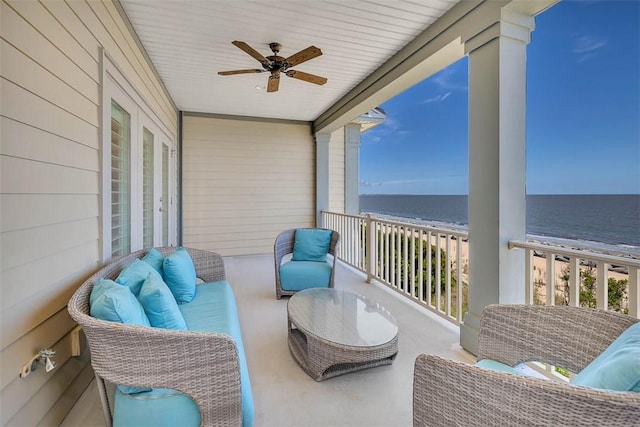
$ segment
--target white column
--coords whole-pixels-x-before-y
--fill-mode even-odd
[[[316,147],[316,226],[321,228],[322,224],[321,211],[329,209],[329,145],[331,134],[329,133],[324,134],[320,133],[315,133]]]
[[[355,215],[359,214],[359,152],[361,140],[360,124],[348,124],[344,127],[345,137],[345,213]]]
[[[526,135],[526,49],[534,23],[533,17],[502,9],[499,20],[467,41],[464,48],[469,55],[469,199],[468,203],[469,223],[469,310],[464,319],[464,325],[461,329],[461,346],[476,354],[480,314],[487,304],[525,303],[525,255],[523,250],[510,250],[507,243],[512,239],[524,240],[526,233],[526,171],[525,143]]]

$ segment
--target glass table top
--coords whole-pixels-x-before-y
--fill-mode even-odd
[[[368,347],[386,344],[398,334],[398,328],[395,320],[389,311],[381,305],[363,296],[349,292],[330,288],[312,288],[294,294],[290,299],[287,307],[290,320],[299,328],[320,338],[339,344],[357,347]]]

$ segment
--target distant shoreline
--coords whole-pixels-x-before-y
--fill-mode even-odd
[[[577,246],[582,249],[586,249],[601,253],[617,256],[630,256],[640,259],[640,246],[629,245],[625,244],[611,244],[603,242],[591,241],[579,239],[571,239],[526,233],[526,239],[538,242],[548,242],[566,248],[574,248]],[[410,223],[418,225],[428,226],[456,231],[463,231],[468,232],[468,224],[462,224],[450,223],[439,221],[433,221],[416,218],[410,218],[392,215],[382,214],[375,212],[361,212],[362,215],[370,214],[376,217],[393,221]]]
[[[640,250],[640,194],[562,195],[535,195],[531,194],[527,196],[526,213],[526,233],[538,240],[565,239],[584,242],[586,246],[600,246],[600,243],[611,246],[622,252]],[[468,195],[380,195],[366,194],[360,196],[360,209],[364,212],[371,212],[380,215],[433,223],[439,223],[447,227],[455,226],[463,227],[468,225]]]

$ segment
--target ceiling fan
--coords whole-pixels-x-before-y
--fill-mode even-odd
[[[217,72],[220,75],[228,75],[270,72],[267,88],[267,92],[274,92],[278,91],[281,72],[287,76],[319,85],[323,85],[327,82],[326,78],[311,74],[291,69],[290,68],[314,58],[322,55],[321,50],[315,46],[311,46],[298,52],[286,58],[278,55],[281,48],[281,44],[274,42],[269,44],[269,47],[273,53],[273,55],[265,57],[247,44],[241,41],[232,41],[233,44],[257,60],[261,63],[263,69],[250,69],[226,71]]]

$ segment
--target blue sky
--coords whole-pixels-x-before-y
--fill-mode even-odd
[[[640,1],[585,1],[565,0],[536,17],[536,27],[527,50],[527,194],[640,194]],[[380,105],[388,114],[385,123],[362,135],[360,155],[360,194],[468,194],[468,155],[467,124],[468,118],[467,57]]]

